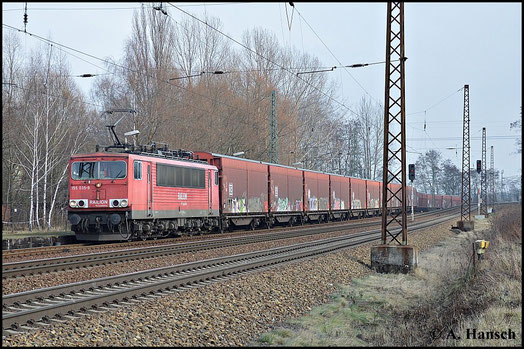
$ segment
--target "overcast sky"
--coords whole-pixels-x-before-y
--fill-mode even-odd
[[[522,3],[405,3],[406,99],[408,163],[414,163],[419,154],[435,148],[461,168],[461,149],[448,151],[447,147],[462,147],[463,85],[470,84],[471,148],[471,167],[481,156],[481,144],[482,126],[487,128],[487,160],[489,169],[490,147],[494,145],[496,169],[504,169],[504,177],[521,174],[521,155],[516,153],[515,138],[521,131],[510,130],[510,123],[519,119],[522,105]],[[286,3],[177,3],[172,4],[200,18],[206,13],[221,20],[224,32],[239,41],[244,30],[260,26],[275,34],[283,46],[292,46],[301,51],[317,56],[325,67],[385,61],[386,3],[295,3],[296,12]],[[28,3],[27,10],[28,18],[27,31],[100,58],[121,59],[124,42],[130,35],[133,12],[140,8],[141,3]],[[326,73],[340,84],[337,100],[354,110],[364,94],[382,103],[384,96],[384,64],[379,64],[363,68],[339,69]],[[24,30],[24,3],[8,3],[2,2],[2,23]],[[77,57],[68,55],[72,74],[101,73],[105,71],[82,61],[86,60],[103,68],[103,63],[95,59],[73,52]],[[18,34],[26,51],[42,43],[29,35]],[[188,15],[166,3],[161,4],[175,20],[185,19]],[[78,78],[78,82],[87,95],[93,79]],[[230,41],[233,48],[241,50],[240,46]],[[11,30],[3,26],[2,31]]]

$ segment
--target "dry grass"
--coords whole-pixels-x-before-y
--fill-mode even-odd
[[[418,269],[412,274],[372,274],[342,287],[331,303],[315,308],[310,314],[263,335],[256,344],[262,345],[309,346],[512,346],[521,346],[522,267],[521,260],[521,207],[506,208],[492,215],[489,220],[475,222],[476,232],[461,233],[420,254]],[[507,331],[508,327],[516,333],[516,340],[465,340],[467,328],[479,331]],[[472,260],[473,254],[472,242],[477,239],[490,240],[490,245],[484,260],[474,268]],[[462,340],[455,340],[449,335],[451,331]]]

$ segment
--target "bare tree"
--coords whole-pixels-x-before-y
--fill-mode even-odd
[[[357,109],[359,124],[359,138],[361,142],[362,152],[362,165],[364,172],[364,177],[371,179],[378,179],[382,174],[380,170],[382,164],[383,150],[383,107],[372,102],[364,96],[361,99]]]
[[[16,41],[9,39],[4,47],[3,76],[11,84],[3,86],[3,92],[7,99],[3,106],[3,123],[7,122],[3,140],[3,153],[9,156],[4,157],[5,164],[3,172],[9,178],[6,196],[9,203],[14,204],[23,211],[30,230],[43,225],[50,229],[53,221],[53,211],[60,193],[66,192],[67,188],[63,183],[70,153],[79,150],[69,141],[83,132],[82,125],[90,121],[85,118],[86,111],[83,105],[83,98],[71,78],[64,55],[59,55],[57,51],[49,48],[45,50],[40,47],[30,53],[26,62],[16,56]],[[11,59],[18,58],[16,62]]]
[[[510,129],[514,129],[519,132],[519,135],[523,134],[522,133],[522,124],[521,126],[522,118],[522,108],[521,106],[520,116],[520,120],[515,121],[511,123],[510,124]],[[517,154],[518,153],[520,154],[522,151],[522,142],[521,135],[516,141]]]
[[[416,185],[418,190],[422,189],[421,191],[425,193],[430,193],[434,195],[439,194],[440,190],[440,186],[439,179],[441,175],[441,160],[442,156],[438,151],[434,150],[428,150],[425,154],[421,154],[417,160],[415,166],[417,170],[417,174]]]
[[[439,177],[440,185],[441,191],[442,189],[442,194],[451,195],[461,195],[461,187],[462,175],[461,170],[456,167],[449,159],[446,159],[441,165],[442,170]]]
[[[1,220],[5,221],[11,209],[11,206],[14,200],[13,190],[15,179],[19,177],[20,168],[16,166],[14,159],[15,154],[14,142],[16,142],[19,125],[16,121],[16,103],[19,89],[16,83],[19,77],[21,69],[20,42],[17,36],[12,32],[6,31],[3,35],[2,93],[2,157],[4,160],[2,168],[2,201],[5,205],[4,215]]]

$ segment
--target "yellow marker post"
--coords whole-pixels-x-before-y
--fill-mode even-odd
[[[481,260],[483,255],[488,247],[489,245],[489,241],[483,240],[476,240],[475,243],[475,249],[479,260]]]

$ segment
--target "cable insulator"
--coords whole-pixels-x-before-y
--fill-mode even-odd
[[[26,26],[28,22],[27,7],[27,2],[25,3],[24,22],[24,32],[26,32]]]

